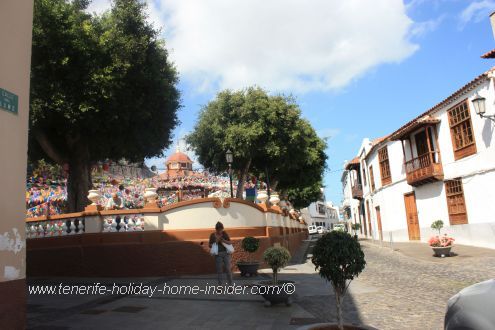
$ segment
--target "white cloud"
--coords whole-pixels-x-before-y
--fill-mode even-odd
[[[414,37],[421,37],[427,34],[428,33],[435,31],[445,18],[445,15],[442,15],[438,17],[437,18],[421,22],[416,22],[411,30],[410,36]]]
[[[334,138],[341,133],[341,130],[338,128],[323,128],[325,129],[321,129],[317,130],[317,135],[321,138],[329,139],[329,140]]]
[[[169,15],[166,28],[169,46],[173,49],[172,54],[181,74],[195,82],[198,87],[240,88],[254,84],[273,90],[304,92],[314,90],[327,90],[341,88],[373,67],[382,63],[402,61],[418,48],[406,38],[412,22],[407,16],[402,1],[390,0],[363,1],[357,0],[315,0],[311,2],[296,0],[243,0],[235,1],[209,0],[186,0],[180,1],[162,0],[162,7]]]
[[[462,11],[460,15],[460,29],[464,28],[468,23],[472,21],[476,23],[482,21],[480,20],[488,19],[488,17],[495,9],[495,0],[483,0],[481,1],[477,1],[473,2]]]
[[[92,0],[89,5],[86,11],[90,13],[97,13],[99,14],[106,10],[110,8],[110,0]]]
[[[404,3],[400,0],[376,0],[372,1],[350,0],[314,0],[310,2],[299,0],[155,0],[149,2],[150,18],[155,24],[162,26],[171,55],[179,70],[182,79],[193,83],[196,88],[203,91],[215,91],[219,88],[241,88],[255,84],[272,91],[299,92],[340,89],[379,64],[400,62],[415,52],[419,47],[409,40],[414,23],[407,15]],[[108,0],[97,0],[92,6],[100,10]]]

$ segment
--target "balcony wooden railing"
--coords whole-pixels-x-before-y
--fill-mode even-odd
[[[362,199],[363,195],[362,185],[356,182],[355,181],[352,185],[351,189],[352,193],[352,198],[357,199]]]
[[[422,155],[405,162],[405,166],[407,181],[411,186],[417,186],[431,182],[443,180],[443,170],[442,165],[440,161],[440,152],[433,151]]]

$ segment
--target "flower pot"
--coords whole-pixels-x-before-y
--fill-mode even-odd
[[[435,258],[436,257],[449,257],[452,246],[449,246],[445,247],[430,247],[433,249]]]
[[[265,190],[260,190],[258,193],[257,198],[261,203],[265,203],[268,199],[267,191]]]
[[[270,198],[269,201],[272,205],[278,205],[278,204],[280,201],[279,195],[277,193],[273,193]]]
[[[257,272],[260,265],[260,262],[256,261],[250,262],[239,261],[241,262],[237,262],[237,266],[240,272],[242,277],[246,276],[250,277],[253,276],[257,276]]]
[[[158,195],[156,192],[157,188],[146,188],[145,191],[144,196],[143,196],[145,200],[149,203],[151,203],[156,199]]]
[[[284,280],[279,280],[275,286],[272,281],[268,280],[269,281],[260,281],[253,286],[258,286],[258,292],[265,300],[265,306],[268,307],[277,304],[283,303],[289,306],[292,304],[291,296],[295,291],[294,281]]]
[[[89,189],[88,194],[87,198],[93,203],[90,205],[97,205],[98,201],[100,200],[101,196],[99,192],[99,190],[90,190]]]
[[[298,330],[338,330],[339,328],[337,323],[320,323],[316,324],[313,324],[305,326],[299,327]],[[356,325],[344,324],[344,329],[347,330],[376,330],[378,329],[369,326],[361,325]]]

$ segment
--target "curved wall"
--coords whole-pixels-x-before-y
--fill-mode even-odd
[[[82,276],[86,277],[111,276],[155,276],[193,274],[210,274],[215,272],[214,259],[209,253],[208,240],[217,221],[221,221],[234,243],[233,265],[235,269],[235,262],[248,256],[240,247],[241,240],[246,236],[254,236],[260,239],[260,248],[254,257],[260,261],[263,251],[268,247],[279,244],[286,247],[294,254],[307,234],[306,226],[290,216],[284,216],[278,208],[267,209],[245,201],[227,198],[223,202],[216,198],[208,198],[178,203],[161,209],[153,208],[118,211],[96,211],[66,216],[62,215],[49,218],[65,220],[69,217],[83,217],[85,221],[85,233],[78,235],[32,238],[27,240],[27,276]],[[104,232],[102,223],[105,218],[125,214],[141,214],[144,219],[144,231],[122,232]],[[28,219],[35,222],[40,219]]]

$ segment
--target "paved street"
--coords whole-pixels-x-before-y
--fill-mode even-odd
[[[311,262],[297,262],[285,268],[280,278],[296,280],[296,293],[294,303],[289,307],[282,305],[265,308],[261,297],[254,295],[174,295],[157,295],[150,298],[140,295],[70,296],[29,296],[28,324],[30,329],[154,329],[158,328],[205,329],[227,328],[232,329],[278,329],[295,328],[304,324],[335,320],[335,306],[330,287],[315,272]],[[453,249],[460,255],[445,259],[434,259],[424,255],[430,252],[427,246],[417,243],[395,244],[396,251],[364,240],[362,244],[366,255],[367,267],[361,276],[351,285],[350,292],[345,301],[345,317],[349,323],[363,323],[382,329],[442,329],[446,300],[464,287],[480,281],[495,277],[495,251],[458,246]],[[110,285],[114,282],[122,284],[143,282],[155,285],[202,284],[215,284],[215,275],[176,278],[116,279],[51,279],[50,283],[91,283],[104,281]],[[236,279],[236,284],[243,285],[252,283],[254,279]],[[31,284],[49,282],[42,279],[31,279]],[[268,278],[268,271],[264,270],[258,279]],[[304,259],[302,250],[294,259]]]

